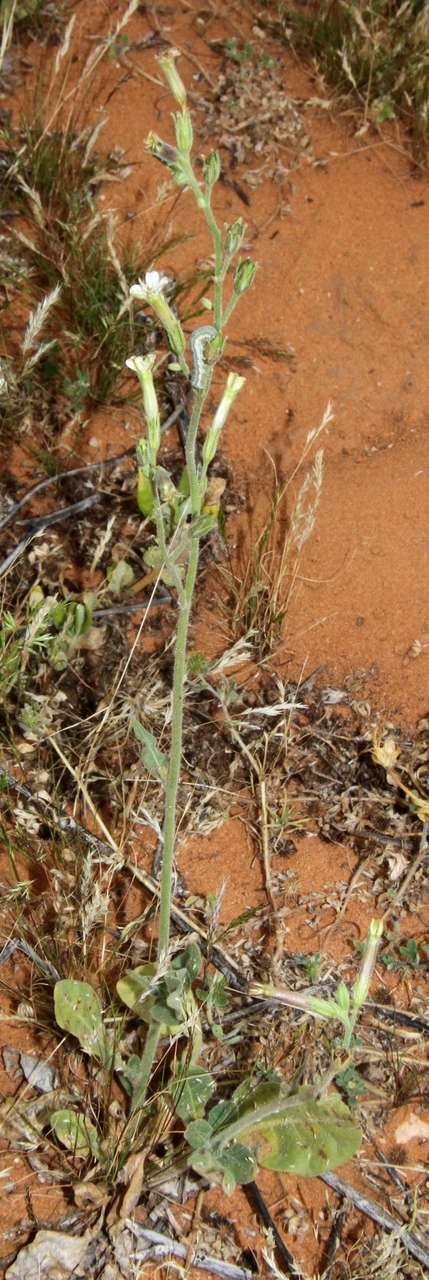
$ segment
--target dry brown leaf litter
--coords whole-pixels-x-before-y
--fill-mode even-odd
[[[263,54],[251,53],[241,62],[233,58],[225,58],[223,71],[219,74],[216,87],[211,94],[204,92],[197,100],[204,119],[200,126],[200,137],[220,147],[223,153],[227,152],[231,171],[240,166],[240,180],[252,189],[268,178],[282,184],[304,161],[313,162],[314,158],[301,104],[290,96],[284,83],[282,72],[274,65],[275,60]]]

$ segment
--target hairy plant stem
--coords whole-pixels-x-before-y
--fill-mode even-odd
[[[180,778],[183,732],[183,715],[186,675],[186,659],[190,617],[199,560],[200,536],[194,531],[192,538],[188,564],[184,586],[179,590],[179,612],[175,651],[173,684],[171,736],[169,762],[165,794],[163,853],[160,886],[160,904],[158,954],[158,963],[160,967],[165,963],[169,950],[172,891],[172,880],[175,848],[177,797]],[[202,499],[196,465],[196,442],[202,407],[209,386],[197,392],[189,425],[186,446],[186,456],[193,520],[199,519]],[[140,1111],[144,1104],[161,1034],[160,1024],[152,1023],[149,1028],[142,1057],[139,1082],[133,1096],[133,1113]],[[164,552],[166,563],[169,568],[168,547]]]
[[[207,200],[204,210],[206,220],[208,228],[212,236],[215,252],[214,299],[214,310],[213,315],[215,328],[220,332],[222,328],[223,292],[223,287],[226,271],[226,265],[223,260],[222,236],[209,203]]]
[[[223,320],[223,287],[228,263],[224,259],[221,231],[217,224],[211,205],[209,197],[203,194],[201,187],[194,173],[191,161],[188,158],[188,177],[189,185],[194,194],[197,205],[202,211],[213,242],[215,257],[215,270],[213,278],[214,284],[214,300],[213,315],[214,325],[218,333],[221,332]]]
[[[168,954],[170,935],[172,884],[175,845],[177,797],[180,777],[183,731],[183,714],[186,674],[186,660],[189,623],[199,559],[200,537],[193,535],[184,588],[179,603],[179,613],[175,651],[173,686],[171,737],[168,773],[166,785],[163,842],[163,854],[160,887],[160,906],[158,952],[158,963],[160,967],[164,964]],[[148,1030],[141,1062],[138,1086],[134,1088],[132,1108],[133,1115],[143,1108],[162,1030],[160,1023],[151,1022]]]
[[[180,605],[175,651],[170,755],[166,787],[162,866],[160,888],[160,919],[159,926],[158,959],[159,965],[165,961],[168,951],[170,936],[170,920],[172,889],[172,879],[176,826],[176,811],[182,749],[184,696],[186,673],[186,657],[190,615],[198,565],[200,538],[193,535],[184,591],[185,599]]]

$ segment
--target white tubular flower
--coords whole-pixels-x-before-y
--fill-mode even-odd
[[[175,65],[175,60],[180,54],[178,50],[172,49],[168,53],[158,57],[158,61],[163,71],[164,76],[172,94],[183,110],[186,106],[186,90]]]
[[[130,357],[126,360],[126,366],[136,373],[139,379],[144,377],[147,372],[153,369],[156,358],[155,354],[153,353],[144,356],[135,355]]]
[[[360,1008],[366,1000],[368,995],[372,976],[375,967],[378,951],[382,937],[383,931],[383,920],[375,918],[371,920],[369,927],[368,935],[364,946],[362,963],[360,972],[353,988],[353,1001],[355,1008]]]
[[[130,296],[140,301],[150,301],[150,294],[163,294],[165,289],[171,282],[171,278],[165,274],[156,270],[146,272],[144,279],[139,279],[136,284],[130,286]]]
[[[228,416],[232,404],[236,396],[245,382],[246,379],[232,372],[227,375],[226,387],[219,405],[215,413],[212,424],[209,428],[204,441],[202,454],[204,466],[207,468],[214,457],[217,450],[220,435]]]
[[[215,413],[212,426],[214,430],[218,431],[222,429],[228,416],[233,401],[245,382],[245,378],[231,371],[227,377],[226,387],[219,405]]]
[[[144,357],[140,356],[133,356],[126,360],[126,366],[132,370],[138,377],[143,394],[144,410],[147,423],[149,445],[153,453],[155,459],[160,443],[161,436],[160,431],[160,418],[157,397],[153,379],[153,370],[156,359],[155,353],[151,353]]]
[[[187,377],[188,371],[184,357],[185,345],[185,337],[179,321],[168,300],[164,291],[167,285],[173,283],[169,277],[157,271],[151,271],[146,273],[144,280],[139,280],[136,285],[131,286],[130,293],[131,297],[148,302],[166,333],[172,350],[178,358],[181,370]]]

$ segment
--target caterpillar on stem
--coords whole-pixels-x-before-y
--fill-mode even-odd
[[[190,343],[192,354],[191,386],[196,390],[200,390],[204,388],[207,371],[207,366],[205,360],[205,350],[207,346],[217,335],[217,330],[211,325],[204,325],[194,330],[190,337]]]

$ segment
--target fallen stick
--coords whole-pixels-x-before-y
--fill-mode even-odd
[[[254,1273],[248,1269],[242,1268],[217,1258],[207,1257],[197,1249],[188,1258],[188,1247],[158,1232],[141,1226],[131,1220],[126,1220],[126,1225],[129,1230],[136,1234],[138,1241],[146,1242],[147,1247],[142,1250],[137,1250],[133,1257],[133,1261],[137,1263],[143,1263],[150,1260],[161,1260],[171,1256],[185,1260],[187,1267],[195,1267],[221,1277],[221,1280],[254,1280]]]
[[[287,1275],[293,1280],[305,1280],[302,1272],[283,1240],[274,1222],[260,1190],[256,1182],[252,1181],[243,1187],[246,1197],[251,1205],[256,1211],[263,1224],[271,1233],[274,1241],[275,1249],[278,1254]]]
[[[320,1174],[320,1179],[340,1195],[347,1198],[358,1210],[378,1224],[383,1230],[396,1235],[402,1242],[406,1250],[426,1268],[429,1276],[429,1252],[423,1247],[415,1233],[404,1228],[403,1224],[375,1202],[370,1200],[351,1185],[333,1173]]]

